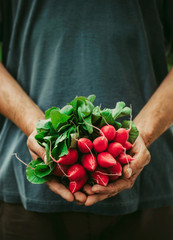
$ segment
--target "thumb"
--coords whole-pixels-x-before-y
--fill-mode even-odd
[[[37,142],[35,138],[35,131],[28,137],[27,144],[28,148],[31,155],[34,161],[36,159],[39,157],[46,163],[47,163],[47,159],[46,152],[45,148],[41,147]]]

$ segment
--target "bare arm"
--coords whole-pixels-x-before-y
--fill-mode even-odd
[[[36,124],[40,119],[44,119],[44,114],[42,111],[25,92],[21,87],[15,80],[7,71],[1,63],[0,64],[0,113],[4,115],[4,116],[8,118],[20,128],[28,138],[27,144],[30,152],[33,159],[36,159],[39,155],[43,160],[46,155],[45,149],[40,146],[36,141],[34,137],[36,133]],[[85,193],[77,192],[73,196],[71,192],[62,184],[57,182],[55,178],[46,183],[52,191],[68,201],[73,201],[75,196],[76,202],[84,202],[86,199]]]
[[[131,150],[131,154],[132,153],[135,160],[129,163],[129,165],[132,171],[129,172],[129,168],[127,164],[123,169],[123,174],[124,178],[122,178],[112,183],[105,187],[98,185],[94,185],[93,187],[86,185],[84,189],[89,196],[85,204],[87,207],[99,201],[101,201],[112,196],[114,196],[123,190],[132,188],[133,185],[136,179],[145,166],[149,163],[150,159],[150,154],[147,148],[150,145],[165,131],[168,129],[173,122],[173,68],[152,96],[148,102],[139,113],[136,117],[134,121],[140,133],[140,135],[137,139]]]
[[[0,65],[0,113],[11,120],[14,123],[25,133],[25,135],[29,136],[35,127],[36,124],[39,119],[44,119],[44,115],[40,108],[35,104],[32,100],[24,91],[20,86],[14,79],[6,70],[2,64],[1,62]]]
[[[138,128],[145,143],[147,147],[151,144],[164,132],[173,124],[173,67],[170,72],[156,91],[152,96],[148,102],[140,112],[137,116],[134,121]]]

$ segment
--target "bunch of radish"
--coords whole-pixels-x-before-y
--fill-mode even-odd
[[[36,127],[37,133],[35,137],[36,141],[46,150],[47,159],[46,163],[40,158],[30,161],[27,165],[26,172],[26,176],[29,181],[34,184],[41,184],[55,177],[69,188],[72,193],[82,189],[85,184],[99,184],[105,186],[107,186],[109,182],[115,181],[122,176],[122,168],[124,164],[128,164],[134,159],[129,155],[129,151],[139,134],[137,129],[132,119],[132,111],[131,107],[127,107],[123,101],[117,102],[114,108],[103,108],[93,105],[96,95],[91,95],[87,97],[82,96],[76,97],[62,108],[56,107],[52,107],[45,111],[45,119],[38,122]],[[123,122],[116,121],[123,116]],[[125,120],[124,117],[127,117],[131,119]]]
[[[68,178],[69,182],[69,190],[73,193],[81,189],[87,182],[91,183],[91,182],[105,186],[110,182],[114,181],[119,178],[122,174],[122,165],[127,164],[133,160],[133,159],[130,155],[126,153],[133,145],[128,141],[129,135],[129,130],[123,129],[125,128],[120,128],[116,131],[115,127],[111,125],[104,125],[99,131],[99,136],[92,141],[89,139],[84,137],[76,139],[77,143],[77,149],[73,148],[68,150],[68,154],[62,157],[57,160],[53,158],[56,163],[56,166],[52,173],[52,174],[62,178]]]

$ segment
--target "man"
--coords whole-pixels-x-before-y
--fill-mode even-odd
[[[6,118],[1,132],[0,153],[0,196],[3,212],[1,219],[1,229],[4,239],[28,239],[35,234],[35,238],[46,239],[47,235],[56,240],[56,234],[53,229],[58,228],[63,232],[67,239],[88,239],[115,236],[125,239],[131,233],[137,240],[145,228],[147,239],[154,236],[149,235],[151,223],[147,217],[148,224],[144,229],[143,219],[146,213],[153,214],[153,211],[135,212],[138,210],[173,205],[172,171],[173,167],[172,154],[172,132],[170,127],[173,121],[173,69],[166,77],[167,71],[165,56],[165,40],[160,21],[158,7],[155,1],[98,1],[38,1],[12,1],[2,1],[2,26],[1,33],[3,44],[3,58],[0,67],[0,111]],[[34,137],[36,133],[35,127],[38,120],[44,118],[43,112],[48,108],[54,105],[61,107],[77,95],[87,96],[92,93],[97,94],[96,105],[101,103],[106,107],[110,107],[118,101],[122,100],[133,106],[134,120],[140,134],[132,149],[135,160],[130,163],[131,172],[124,166],[122,178],[106,187],[97,185],[93,186],[86,185],[82,191],[73,194],[63,185],[59,183],[54,179],[43,185],[35,186],[28,182],[25,177],[25,167],[18,162],[12,154],[16,151],[20,158],[29,163],[31,156],[34,160],[39,156],[45,161],[45,150],[38,145]],[[152,226],[155,236],[160,237],[168,233],[170,238],[171,230],[167,225],[166,232],[158,228],[156,222]],[[74,224],[68,224],[69,220],[74,220],[75,226],[79,226],[79,234],[72,232]],[[19,221],[20,216],[24,216],[18,225],[15,220]],[[34,230],[35,224],[39,228],[36,234]],[[133,231],[131,225],[139,226]],[[153,218],[158,220],[156,212]],[[24,235],[20,230],[24,228]],[[48,228],[42,229],[45,224]],[[166,212],[173,208],[169,207]],[[149,165],[143,169],[150,161]]]

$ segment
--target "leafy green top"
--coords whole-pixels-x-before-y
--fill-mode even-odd
[[[37,130],[37,134],[35,138],[40,145],[46,149],[47,160],[47,164],[40,162],[36,163],[32,161],[31,164],[33,168],[33,163],[35,170],[27,167],[27,172],[28,180],[34,183],[40,183],[46,181],[47,177],[55,166],[55,162],[52,161],[51,156],[56,159],[67,154],[69,147],[74,147],[76,141],[75,139],[81,136],[85,136],[92,140],[99,134],[98,130],[95,128],[100,128],[105,125],[109,124],[113,125],[116,129],[123,127],[128,129],[130,126],[130,121],[117,122],[117,119],[123,117],[131,115],[131,108],[127,107],[125,103],[121,101],[116,103],[116,107],[112,109],[106,108],[102,109],[98,106],[94,106],[95,95],[91,95],[87,97],[81,96],[77,96],[69,103],[62,108],[55,107],[55,106],[49,109],[45,112],[45,120],[40,120],[37,124],[36,128]],[[129,135],[129,141],[133,144],[138,135],[138,131],[133,122]]]

